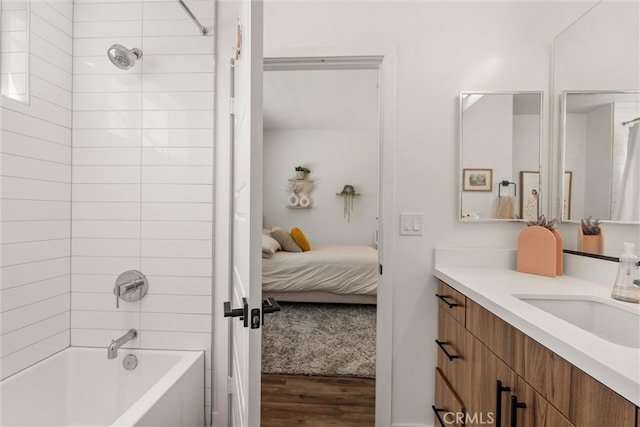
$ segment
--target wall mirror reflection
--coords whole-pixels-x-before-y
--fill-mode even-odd
[[[29,28],[30,0],[0,0],[0,15],[1,20],[0,33],[0,67],[1,71],[0,80],[0,95],[28,104],[29,77]]]
[[[640,106],[640,92],[563,92],[563,128],[565,181],[563,187],[562,221],[578,221],[583,218],[591,217],[595,219],[632,223],[638,223],[640,218]]]
[[[537,218],[541,214],[540,161],[542,92],[461,92],[460,97],[460,206],[459,217],[461,221],[516,220],[528,220]]]

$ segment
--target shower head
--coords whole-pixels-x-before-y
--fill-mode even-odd
[[[111,62],[117,67],[121,69],[126,70],[132,68],[135,64],[136,59],[140,59],[142,55],[141,49],[135,48],[130,50],[123,46],[119,44],[113,44],[107,51],[108,56]]]

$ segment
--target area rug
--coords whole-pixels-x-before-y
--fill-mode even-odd
[[[376,316],[376,305],[337,304],[291,303],[281,302],[281,312],[266,315],[262,333],[262,372],[272,374],[318,375],[329,376],[348,376],[370,378],[375,378]]]

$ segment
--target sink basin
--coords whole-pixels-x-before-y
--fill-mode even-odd
[[[577,296],[560,298],[557,296],[521,295],[516,297],[521,300],[610,342],[627,347],[640,348],[640,310],[637,306],[629,307],[622,307],[603,298]]]

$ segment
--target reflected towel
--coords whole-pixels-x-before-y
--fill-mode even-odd
[[[497,217],[499,219],[515,219],[515,208],[516,198],[513,196],[503,196],[498,198]]]

